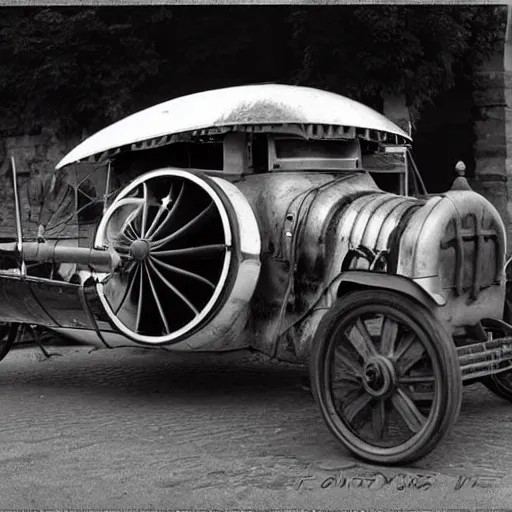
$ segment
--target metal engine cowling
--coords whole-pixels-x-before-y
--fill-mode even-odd
[[[247,200],[230,182],[198,173],[169,168],[149,172],[137,178],[120,193],[105,213],[98,227],[95,239],[95,248],[115,250],[121,257],[121,264],[114,272],[104,275],[95,286],[102,305],[111,323],[119,333],[138,343],[155,345],[176,344],[186,339],[188,348],[202,348],[206,344],[212,347],[221,336],[227,349],[231,347],[226,338],[234,340],[244,325],[248,305],[259,277],[261,244],[257,221]]]
[[[397,272],[411,278],[431,295],[441,308],[440,313],[451,329],[466,325],[472,325],[481,318],[501,318],[505,295],[505,253],[506,249],[505,228],[500,215],[490,202],[480,195],[470,190],[455,190],[433,197],[411,217],[400,241],[400,255]]]

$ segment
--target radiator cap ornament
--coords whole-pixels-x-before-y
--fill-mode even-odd
[[[463,190],[472,190],[465,176],[466,167],[463,161],[458,161],[455,167],[455,170],[458,176],[455,179],[450,190],[452,191]]]

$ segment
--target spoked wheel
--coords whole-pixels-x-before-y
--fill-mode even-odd
[[[19,324],[5,323],[0,323],[0,361],[4,359],[10,350],[17,336],[19,328]]]
[[[310,370],[313,393],[329,429],[340,442],[361,459],[380,464],[403,464],[413,462],[430,452],[450,429],[458,416],[462,397],[462,379],[455,346],[451,338],[428,309],[401,294],[380,290],[367,290],[348,293],[340,299],[323,318],[313,341]]]
[[[489,390],[498,396],[512,403],[512,370],[506,370],[499,373],[485,377],[481,381]],[[502,322],[498,322],[492,319],[485,319],[481,321],[484,328],[492,337],[496,338],[508,336],[512,336],[512,328]],[[510,314],[506,319],[509,324],[510,321]]]
[[[121,193],[107,211],[99,226],[96,238],[96,246],[107,246],[115,250],[122,258],[121,269],[106,278],[98,286],[98,292],[108,315],[121,332],[140,343],[163,343],[176,342],[200,326],[219,305],[230,283],[236,261],[232,253],[234,234],[232,226],[236,221],[225,198],[214,182],[206,177],[178,170],[160,170],[139,177]]]

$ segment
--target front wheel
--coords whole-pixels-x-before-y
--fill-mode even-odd
[[[429,310],[415,301],[398,293],[382,290],[352,291],[339,299],[321,321],[313,342],[310,363],[312,390],[324,420],[335,437],[355,455],[364,460],[379,464],[403,464],[410,463],[428,454],[452,427],[459,413],[462,397],[462,378],[455,346],[450,336]],[[417,406],[419,402],[427,404],[426,408]]]

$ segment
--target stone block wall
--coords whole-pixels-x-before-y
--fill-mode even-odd
[[[475,142],[474,147],[476,166],[474,179],[471,184],[475,190],[483,195],[496,206],[504,221],[507,229],[507,253],[512,255],[512,37],[512,10],[509,5],[507,26],[503,38],[503,45],[498,48],[494,56],[475,73],[473,84],[474,88],[473,98],[475,109],[474,129],[475,135]]]
[[[18,184],[21,206],[23,233],[26,238],[34,238],[37,233],[39,216],[42,212],[30,201],[30,186],[35,176],[42,175],[51,175],[57,162],[77,143],[78,139],[65,141],[58,140],[53,134],[51,130],[45,129],[40,134],[32,135],[10,135],[0,139],[0,238],[14,238],[16,234],[14,194],[12,171],[10,158],[14,156],[18,178]],[[77,230],[77,224],[70,223],[63,232],[62,236],[76,236]]]
[[[471,182],[473,189],[486,197],[499,211],[507,227],[508,253],[512,253],[512,169],[511,165],[512,149],[512,110],[510,106],[510,97],[512,93],[512,76],[507,70],[483,69],[475,74],[474,89],[475,119],[474,123],[475,139],[474,149],[476,166],[475,175]]]

